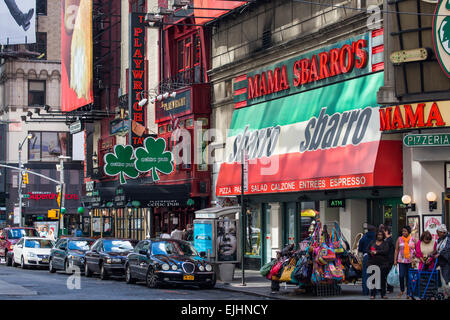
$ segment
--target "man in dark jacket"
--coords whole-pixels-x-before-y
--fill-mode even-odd
[[[368,258],[368,248],[370,243],[374,240],[375,240],[375,233],[376,229],[374,226],[370,225],[368,227],[368,232],[366,232],[360,240],[358,246],[358,252],[362,253],[363,255],[362,268],[362,283],[363,295],[369,295],[369,290],[367,286],[367,282],[368,274],[367,276]]]
[[[441,272],[441,278],[446,282],[443,284],[444,290],[450,290],[450,235],[448,232],[445,224],[441,224],[437,229],[437,233],[439,237],[437,244],[436,251],[437,251],[433,258],[438,259],[438,264],[440,268]],[[446,292],[446,296],[450,293]]]
[[[386,226],[384,231],[385,235],[385,241],[388,245],[389,247],[388,260],[389,261],[388,268],[388,273],[391,268],[392,268],[394,260],[395,246],[392,236],[392,230],[391,226]],[[394,287],[386,283],[387,285],[387,291],[388,293],[392,293],[394,289]]]

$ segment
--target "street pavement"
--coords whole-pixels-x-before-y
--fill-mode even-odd
[[[267,300],[267,298],[257,295],[244,293],[237,291],[229,291],[217,289],[205,290],[194,287],[165,287],[158,289],[153,289],[147,288],[143,282],[130,285],[125,283],[124,279],[120,278],[113,278],[110,280],[101,281],[98,277],[88,278],[82,276],[79,278],[80,282],[80,289],[68,289],[67,282],[69,276],[59,271],[55,274],[50,274],[48,270],[40,269],[25,269],[8,267],[1,263],[0,268],[0,300],[119,300],[164,300],[168,299],[173,300]]]

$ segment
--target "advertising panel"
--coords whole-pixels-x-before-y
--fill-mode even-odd
[[[130,23],[129,36],[130,53],[129,70],[129,106],[131,125],[131,135],[129,139],[129,144],[136,148],[144,145],[144,136],[146,125],[146,114],[144,106],[139,106],[139,102],[141,98],[141,93],[145,88],[145,40],[146,28],[144,24],[145,14],[141,13],[130,13],[129,18]]]
[[[423,231],[429,231],[431,234],[434,240],[436,241],[438,240],[437,229],[442,223],[442,215],[424,215],[422,216],[423,220]]]
[[[0,2],[0,45],[27,44],[36,42],[36,0],[5,0]]]
[[[56,240],[58,234],[59,226],[59,222],[57,221],[36,221],[35,223],[34,221],[34,226],[38,232],[41,238],[42,237],[47,238],[52,240]]]
[[[213,220],[195,220],[194,223],[194,247],[199,253],[202,252],[209,253],[211,257],[214,254],[213,243]]]
[[[215,220],[216,224],[217,236],[216,242],[217,252],[216,256],[217,258],[217,262],[238,262],[238,255],[237,220],[231,219],[224,219],[222,220]]]
[[[61,105],[62,111],[68,112],[93,102],[93,49],[92,26],[92,0],[64,0],[61,6],[61,100]]]

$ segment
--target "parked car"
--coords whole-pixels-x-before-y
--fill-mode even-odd
[[[85,258],[84,273],[86,277],[91,277],[93,273],[99,273],[102,280],[107,279],[110,275],[123,276],[124,274],[124,268],[126,257],[133,249],[132,241],[124,239],[117,239],[101,238],[96,241],[86,253]]]
[[[39,237],[39,234],[36,229],[28,227],[7,227],[9,228],[4,228],[0,234],[0,257],[5,258],[7,266],[11,266],[12,262],[12,256],[13,246],[24,236],[34,236]]]
[[[54,244],[52,240],[44,238],[38,237],[23,237],[14,245],[13,249],[12,264],[14,266],[20,264],[23,269],[25,269],[29,266],[43,266],[47,267],[49,263],[50,252]]]
[[[70,273],[74,266],[78,267],[82,271],[84,272],[85,262],[85,256],[86,252],[90,249],[90,246],[94,243],[95,239],[90,238],[74,237],[69,238],[62,238],[57,241],[55,245],[52,249],[50,254],[49,267],[49,272],[52,273],[56,272],[58,270],[63,270],[67,273]]]
[[[205,260],[204,255],[200,256],[192,244],[186,241],[171,239],[156,239],[152,240],[142,240],[135,247],[133,252],[128,255],[126,263],[126,283],[133,283],[137,280],[145,280],[148,287],[155,288],[163,284],[171,284],[194,285],[204,288],[214,288],[216,281],[215,274],[212,265]]]

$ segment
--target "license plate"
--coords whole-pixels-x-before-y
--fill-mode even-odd
[[[50,261],[47,259],[42,259],[42,263],[47,263]]]
[[[183,278],[183,280],[194,280],[194,276],[192,275],[184,275]]]

